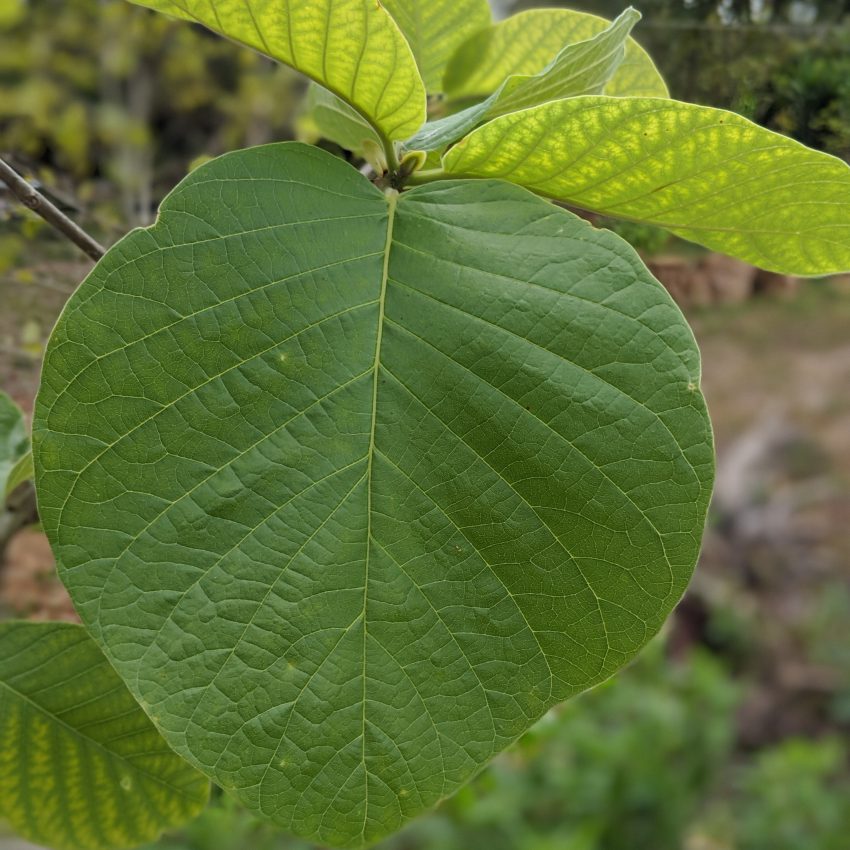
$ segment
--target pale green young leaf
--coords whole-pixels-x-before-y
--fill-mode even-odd
[[[29,439],[23,413],[7,394],[0,390],[0,493],[5,490],[7,481],[12,470],[21,457],[26,454],[29,448]]]
[[[196,22],[296,69],[320,84],[351,105],[388,140],[402,139],[414,133],[424,121],[426,113],[425,90],[410,48],[391,15],[375,0],[200,0],[130,0],[135,3],[187,20]]]
[[[199,813],[208,800],[209,784],[205,777],[171,751],[83,627],[67,623],[5,622],[0,623],[0,793],[0,819],[27,840],[58,850],[102,850],[129,847],[156,839],[164,829],[178,825]]]
[[[19,486],[26,481],[32,480],[34,475],[33,458],[31,450],[27,450],[15,463],[10,470],[5,481],[4,494],[7,497]]]
[[[602,214],[656,224],[682,237],[774,271],[800,275],[819,275],[850,270],[850,168],[842,161],[760,127],[731,112],[668,100],[591,97],[558,101],[498,118],[469,134],[444,156],[444,166],[449,175],[504,178],[547,196]]]
[[[566,45],[540,73],[535,75],[513,75],[507,78],[492,95],[480,103],[454,114],[425,124],[416,135],[404,143],[409,148],[415,150],[438,150],[446,147],[466,134],[477,125],[500,115],[526,108],[555,99],[600,93],[623,60],[626,40],[641,14],[629,7],[606,29],[586,41]]]
[[[442,92],[442,79],[446,64],[453,53],[466,39],[491,24],[491,14],[488,0],[411,0],[382,0],[382,4],[393,17],[410,45],[428,92],[432,94]]]
[[[309,87],[305,104],[306,113],[322,137],[334,142],[343,148],[363,156],[365,147],[364,143],[380,144],[380,138],[370,124],[355,110],[331,92],[315,83]]]
[[[519,13],[473,36],[459,48],[450,61],[444,79],[444,89],[453,101],[478,100],[489,95],[510,75],[531,75],[539,73],[565,45],[585,41],[600,33],[610,25],[609,21],[591,14],[563,9],[539,9]],[[627,43],[624,59],[606,86],[605,94],[612,96],[668,97],[667,87],[648,54],[635,40],[630,38]]]
[[[686,586],[697,556],[712,480],[713,456],[694,340],[680,312],[625,241],[502,181],[450,181],[386,196],[348,164],[318,149],[285,142],[226,155],[194,171],[164,202],[154,228],[135,231],[113,247],[72,297],[49,342],[35,417],[35,459],[42,520],[79,613],[171,745],[251,808],[288,830],[327,846],[356,846],[376,840],[451,794],[554,704],[610,676],[656,632]]]

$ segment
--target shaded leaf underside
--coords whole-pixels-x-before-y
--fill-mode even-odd
[[[476,32],[488,26],[491,21],[491,12],[487,0],[400,0],[383,0],[383,5],[395,20],[409,44],[428,92],[437,93],[442,91],[442,80],[446,64],[458,46]]]
[[[496,181],[448,182],[388,198],[342,161],[300,144],[279,144],[228,155],[193,172],[166,200],[155,228],[134,232],[113,248],[71,300],[48,348],[34,431],[40,510],[79,613],[172,746],[251,807],[300,835],[341,847],[376,840],[453,791],[552,705],[613,673],[651,637],[682,593],[696,558],[711,484],[712,452],[695,344],[679,311],[625,243],[516,187]]]

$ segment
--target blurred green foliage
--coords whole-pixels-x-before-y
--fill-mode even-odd
[[[750,80],[749,91],[740,103],[742,110],[747,109],[754,120],[842,158],[850,159],[850,48],[850,29],[844,29],[818,40],[795,43],[783,51],[775,51],[766,69],[763,62],[759,63],[759,74],[754,73],[754,60],[750,59],[745,72]]]
[[[818,742],[791,739],[758,755],[752,767],[743,773],[740,783],[740,790],[745,799],[757,800],[759,805],[742,808],[737,827],[737,842],[741,850],[798,850],[814,846],[819,850],[846,850],[850,820],[850,782],[841,776],[848,757],[844,743],[835,737]]]
[[[2,0],[0,18],[0,153],[13,156],[18,166],[32,165],[37,177],[51,187],[65,174],[73,188],[73,202],[96,207],[101,224],[121,232],[131,225],[150,221],[160,197],[187,172],[190,162],[202,154],[215,155],[231,149],[292,136],[292,123],[302,84],[293,72],[205,31],[125,3],[108,0]]]

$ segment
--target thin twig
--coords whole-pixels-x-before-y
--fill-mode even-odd
[[[33,187],[4,161],[0,158],[0,178],[20,202],[37,214],[70,240],[90,258],[98,261],[105,253],[105,248],[83,230]],[[0,565],[2,565],[8,544],[17,531],[39,520],[34,486],[31,481],[26,481],[5,499],[0,498]]]
[[[105,253],[105,248],[84,231],[53,204],[35,189],[4,161],[0,158],[0,178],[17,198],[24,205],[40,216],[70,240],[92,259],[99,260]]]

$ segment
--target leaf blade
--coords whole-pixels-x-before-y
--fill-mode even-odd
[[[416,131],[425,119],[425,90],[410,48],[393,20],[380,3],[363,0],[288,0],[272,3],[265,0],[218,0],[214,4],[204,0],[130,0],[135,3],[182,19],[198,23],[296,69],[349,103],[388,140],[401,139]]]
[[[696,556],[713,473],[710,431],[699,389],[698,353],[680,313],[623,242],[507,183],[456,182],[417,189],[391,202],[353,169],[324,153],[294,143],[225,156],[193,172],[164,203],[157,226],[120,242],[83,285],[52,338],[36,417],[35,452],[42,515],[78,610],[136,694],[151,706],[171,746],[254,809],[302,836],[340,847],[378,839],[456,789],[550,706],[612,673],[655,632],[686,584]],[[167,358],[168,374],[141,387],[142,403],[132,410],[113,390]],[[144,326],[108,328],[99,315],[130,316],[121,299],[141,291],[149,299]],[[626,340],[620,358],[611,358],[611,340]],[[516,279],[504,275],[525,257]]]
[[[55,848],[120,848],[156,839],[165,828],[177,825],[197,814],[207,801],[209,785],[205,778],[171,752],[91,639],[80,626],[64,623],[0,622],[0,729],[5,743],[0,766],[0,786],[4,801],[3,816],[24,838]]]
[[[460,176],[503,177],[540,193],[600,213],[659,225],[682,237],[751,262],[769,270],[802,275],[826,274],[850,269],[850,169],[842,161],[760,127],[731,112],[674,101],[656,99],[589,97],[551,103],[498,118],[478,129],[448,152],[443,162],[447,172]]]

